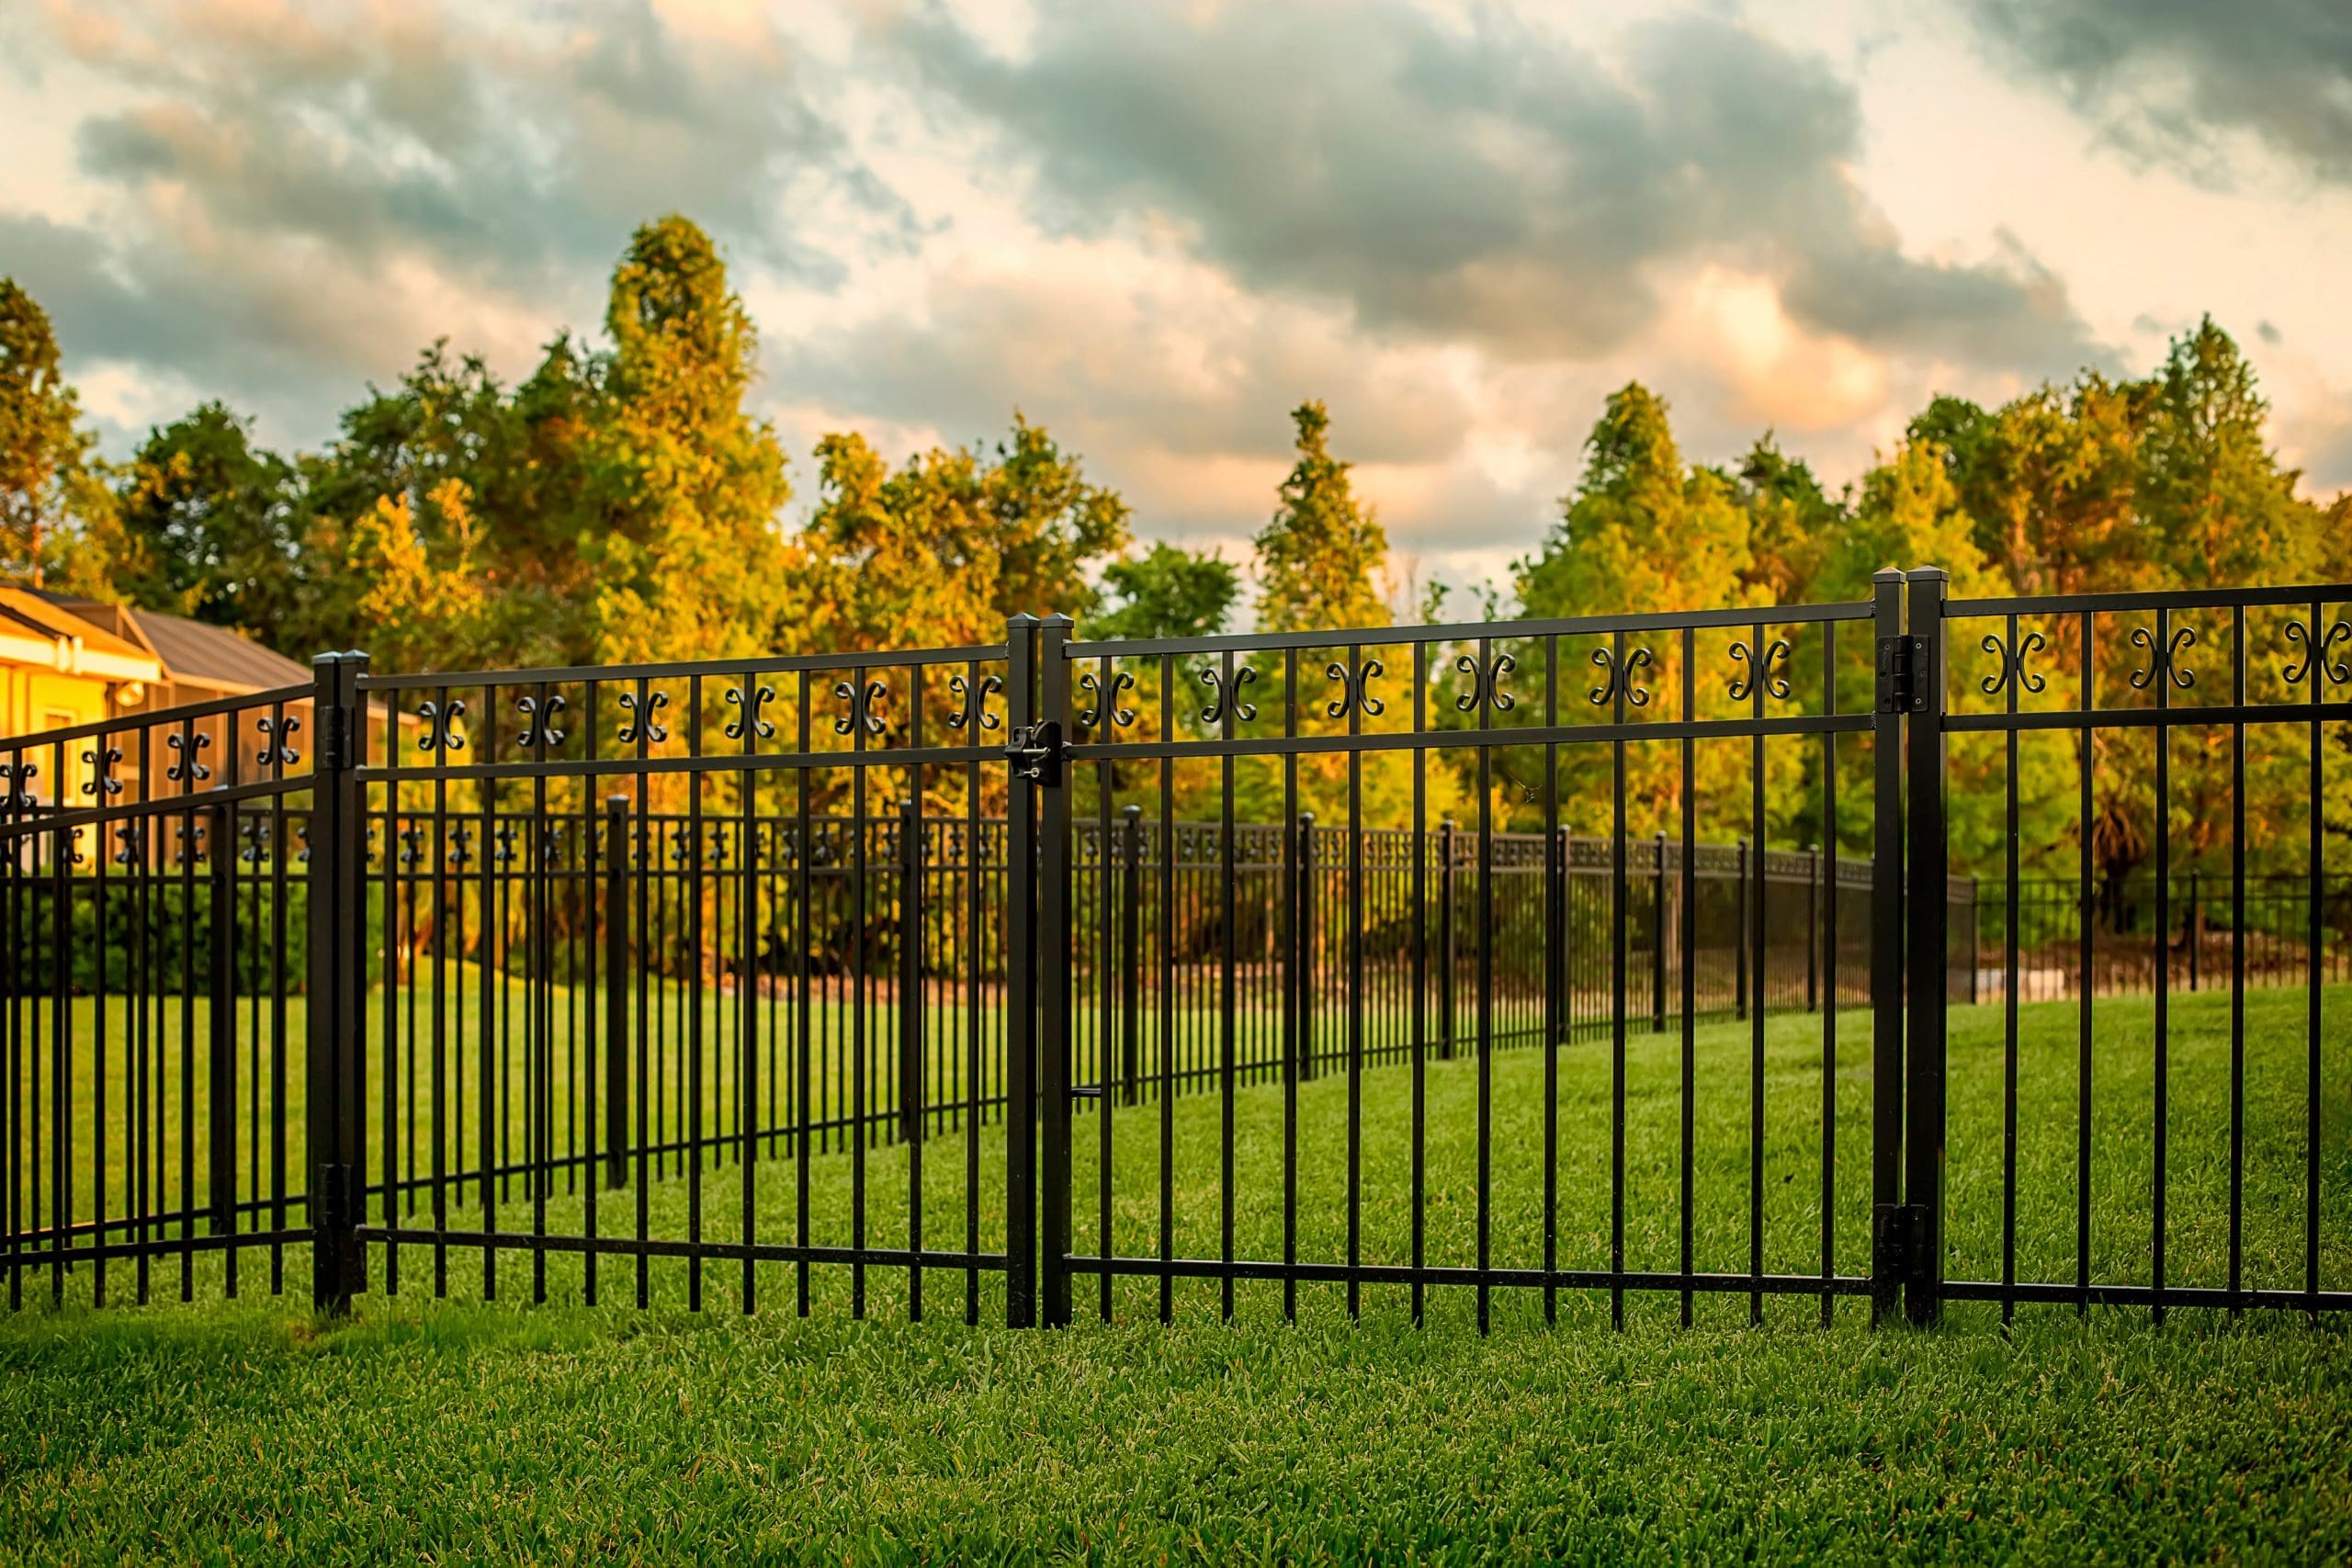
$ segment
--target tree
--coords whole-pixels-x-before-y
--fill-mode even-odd
[[[1016,412],[1011,437],[991,448],[934,449],[915,455],[895,474],[856,433],[829,434],[818,446],[821,502],[798,541],[811,589],[812,611],[801,634],[808,646],[856,649],[959,645],[1000,640],[1010,615],[1062,613],[1084,621],[1100,600],[1088,577],[1105,558],[1128,544],[1128,509],[1116,492],[1088,483],[1080,462]]]
[[[45,310],[11,277],[0,276],[0,574],[38,587],[47,584],[83,592],[107,593],[106,564],[112,537],[109,499],[88,460],[94,440],[80,427],[78,398],[62,372],[59,348]],[[82,532],[94,536],[81,550],[68,547]],[[73,581],[51,582],[62,564]]]
[[[639,227],[614,274],[605,322],[613,348],[589,441],[592,536],[585,551],[596,570],[591,629],[598,658],[612,660],[709,658],[770,650],[791,602],[779,513],[790,496],[784,454],[770,426],[742,407],[756,372],[756,332],[709,238],[691,221],[675,215]]]
[[[173,423],[153,430],[118,478],[117,508],[126,554],[115,575],[116,587],[130,603],[257,631],[281,625],[293,607],[291,588],[301,542],[300,501],[294,466],[252,443],[249,423],[219,401],[209,401]]]
[[[1239,572],[1216,552],[1194,553],[1163,541],[1156,543],[1140,558],[1110,562],[1103,570],[1103,581],[1114,600],[1113,607],[1084,628],[1090,636],[1120,638],[1192,637],[1211,635],[1222,629],[1240,592]]]
[[[1356,502],[1349,476],[1352,464],[1334,458],[1329,451],[1329,417],[1323,402],[1314,400],[1295,409],[1297,460],[1280,488],[1280,504],[1271,522],[1255,538],[1260,592],[1257,614],[1261,629],[1272,631],[1385,626],[1389,618],[1385,600],[1374,585],[1374,574],[1385,572],[1388,550],[1386,536],[1371,508]]]

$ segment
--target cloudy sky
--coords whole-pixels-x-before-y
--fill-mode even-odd
[[[1135,504],[1141,532],[1245,551],[1286,465],[1288,407],[1319,395],[1397,546],[1422,572],[1463,583],[1497,576],[1550,522],[1602,395],[1633,376],[1666,392],[1691,457],[1728,458],[1768,425],[1836,482],[1853,478],[1933,391],[1995,399],[2087,365],[2140,374],[2208,310],[2252,353],[2276,406],[2281,452],[2324,494],[2352,479],[2352,8],[2339,0],[1758,0],[1691,6],[1380,0],[622,0],[607,5],[278,0],[0,0],[0,263],[50,308],[92,417],[111,451],[202,398],[226,398],[277,445],[318,444],[367,381],[389,382],[435,336],[519,376],[559,326],[594,326],[611,263],[637,220],[679,209],[718,235],[764,335],[761,406],[792,447],[804,496],[817,435],[856,425],[891,453],[993,437],[1017,407],[1048,425]]]

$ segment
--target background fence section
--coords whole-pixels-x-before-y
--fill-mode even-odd
[[[267,1289],[284,1289],[288,1247],[311,1241],[311,1165],[304,1134],[309,1082],[301,1017],[313,751],[312,687],[301,686],[0,743],[0,830],[9,847],[0,884],[0,1073],[4,1073],[6,1287],[12,1308],[35,1291],[96,1303],[195,1293],[199,1269],[219,1269],[232,1292],[251,1281],[256,1252]]]

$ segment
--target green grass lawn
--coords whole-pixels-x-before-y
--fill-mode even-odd
[[[448,1249],[446,1302],[433,1299],[432,1248],[405,1246],[393,1297],[381,1248],[353,1321],[321,1325],[291,1302],[222,1302],[208,1271],[196,1307],[31,1309],[0,1324],[0,1537],[30,1556],[506,1559],[1078,1555],[1103,1558],[1831,1557],[2337,1560],[2352,1551],[2352,1347],[2340,1322],[2184,1310],[2153,1328],[2144,1311],[2025,1307],[2005,1338],[1995,1306],[1954,1305],[1939,1331],[1871,1330],[1858,1302],[1821,1329],[1817,1299],[1773,1299],[1751,1329],[1744,1296],[1703,1298],[1688,1331],[1671,1294],[1637,1294],[1613,1333],[1604,1293],[1565,1292],[1547,1328],[1539,1292],[1498,1291],[1491,1336],[1476,1336],[1467,1289],[1437,1289],[1417,1330],[1399,1286],[1371,1286],[1351,1325],[1338,1285],[1302,1287],[1296,1325],[1283,1323],[1279,1285],[1245,1283],[1226,1325],[1213,1280],[1178,1280],[1174,1325],[1156,1323],[1157,1281],[1122,1280],[1106,1326],[1082,1277],[1079,1326],[1064,1334],[1002,1331],[1001,1285],[983,1275],[979,1329],[964,1327],[961,1272],[929,1273],[924,1323],[907,1323],[904,1271],[869,1269],[868,1319],[850,1319],[845,1269],[816,1268],[812,1316],[794,1316],[789,1264],[757,1267],[758,1314],[741,1317],[740,1265],[706,1263],[703,1314],[684,1311],[686,1262],[654,1261],[647,1313],[628,1308],[630,1260],[603,1260],[604,1305],[584,1307],[577,1257],[548,1258],[548,1308],[531,1309],[529,1253],[499,1256],[499,1302],[483,1304],[479,1248]],[[2301,1282],[2303,997],[2274,991],[2248,998],[2245,1255],[2248,1284]],[[2226,1278],[2229,1048],[2227,998],[2177,999],[2170,1042],[2169,1275],[2182,1284]],[[2152,1011],[2145,999],[2100,1002],[2095,1047],[2092,1277],[2146,1279],[2154,1081]],[[2075,1203],[2075,1014],[2060,1006],[2026,1009],[2019,1055],[2019,1276],[2072,1280]],[[1766,1269],[1819,1269],[1821,1021],[1794,1015],[1767,1028]],[[2003,1019],[1990,1008],[1954,1015],[1949,1163],[1952,1277],[1999,1277]],[[1748,1038],[1739,1026],[1701,1032],[1694,1112],[1698,1266],[1747,1267]],[[1678,1252],[1679,1040],[1636,1033],[1628,1050],[1628,1265],[1666,1269]],[[1607,1263],[1608,1047],[1583,1043],[1558,1055],[1561,1265]],[[1493,1062],[1494,1261],[1512,1267],[1541,1259],[1544,1055],[1517,1050]],[[1474,1257],[1476,1066],[1457,1060],[1428,1070],[1428,1258],[1450,1265]],[[1390,1067],[1363,1079],[1363,1257],[1396,1262],[1409,1245],[1408,1075]],[[2331,991],[2324,1079],[2322,1283],[2352,1284],[2352,993]],[[1840,1271],[1865,1271],[1870,1083],[1866,1019],[1840,1018],[1833,1218]],[[1301,1089],[1299,1256],[1345,1258],[1345,1079]],[[1238,1253],[1281,1256],[1283,1094],[1263,1087],[1236,1096]],[[1173,1104],[1178,1253],[1215,1257],[1219,1231],[1217,1096]],[[1114,1251],[1148,1255],[1159,1232],[1159,1107],[1115,1114],[1111,1187]],[[927,1240],[962,1246],[967,1149],[959,1134],[924,1145]],[[904,1243],[910,1150],[865,1154],[868,1240]],[[849,1239],[852,1160],[812,1158],[809,1204],[817,1241]],[[788,1241],[797,1198],[789,1160],[753,1165],[753,1232]],[[1077,1118],[1077,1249],[1096,1247],[1096,1124]],[[705,1235],[741,1234],[741,1171],[703,1173]],[[1000,1133],[979,1143],[981,1246],[1001,1236]],[[686,1235],[690,1195],[675,1179],[647,1190],[650,1232]],[[636,1193],[604,1193],[598,1229],[633,1231]],[[579,1233],[584,1195],[549,1195],[548,1231]],[[511,1198],[499,1224],[529,1228]]]

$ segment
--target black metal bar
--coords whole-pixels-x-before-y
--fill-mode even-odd
[[[1943,611],[1950,576],[1940,568],[1922,568],[1907,573],[1912,660],[1912,705],[1908,718],[1907,852],[1909,897],[1906,913],[1906,1067],[1905,1206],[1914,1211],[1918,1256],[1907,1259],[1906,1314],[1915,1324],[1935,1323],[1940,1314],[1943,1187],[1945,1160],[1946,987],[1949,852],[1945,797],[1947,744],[1943,723],[1946,696],[1946,632]]]
[[[1071,1024],[1069,999],[1070,801],[1062,772],[1055,770],[1043,790],[1038,856],[1039,899],[1036,953],[1045,969],[1040,977],[1042,1016],[1039,1027],[1039,1103],[1043,1113],[1039,1279],[1043,1323],[1050,1327],[1067,1325],[1070,1320],[1069,1271],[1071,1204],[1070,1089]],[[1068,725],[1069,718],[1069,671],[1065,650],[1072,623],[1065,615],[1051,615],[1039,621],[1037,649],[1043,718],[1050,725]]]
[[[2154,801],[2156,916],[2153,939],[2154,952],[2153,1157],[2152,1320],[2161,1325],[2165,1314],[2167,1169],[2169,1063],[2168,1018],[2171,960],[2170,904],[2171,860],[2169,803],[2171,730],[2160,721],[2154,731],[2155,759]],[[2171,609],[2158,608],[2151,668],[2156,708],[2161,716],[2170,705]]]
[[[1912,643],[1904,632],[1904,573],[1891,567],[1873,574],[1873,597],[1877,665],[1873,738],[1871,984],[1872,1020],[1872,1198],[1875,1243],[1891,1233],[1888,1218],[1902,1203],[1905,1100],[1905,834],[1903,729],[1908,708],[1907,682]],[[1883,1247],[1874,1247],[1872,1268],[1872,1322],[1877,1324],[1898,1308],[1903,1281]]]
[[[2245,1098],[2245,1034],[2246,888],[2245,736],[2243,722],[2232,726],[2231,918],[2231,1038],[2229,1253],[2227,1283],[2233,1316],[2242,1310],[2236,1301],[2243,1283],[2243,1233]],[[2233,612],[2232,691],[2233,703],[2243,707],[2246,695],[2247,659],[2245,613],[2241,606]],[[2192,953],[2202,933],[2192,930]]]
[[[208,897],[208,1100],[209,1194],[213,1235],[232,1235],[235,1227],[236,1157],[235,966],[234,962],[236,807],[226,803],[209,811]],[[12,995],[18,977],[13,967],[6,972]],[[232,740],[227,750],[232,760],[238,750]]]
[[[606,1187],[616,1190],[626,1185],[629,1100],[628,1057],[623,1046],[628,1036],[629,923],[628,919],[628,795],[616,794],[605,797],[605,1042],[604,1102]]]
[[[366,654],[322,654],[313,660],[314,753],[308,871],[307,1129],[313,1241],[312,1307],[330,1315],[347,1315],[352,1296],[366,1288],[366,1255],[355,1234],[359,1221],[359,1172],[365,1156],[362,1064],[364,985],[360,798],[356,763],[364,733],[356,714],[354,681],[367,667]]]
[[[1006,1081],[1007,1326],[1018,1328],[1036,1325],[1039,1284],[1036,1252],[1037,1167],[1035,1084],[1037,1026],[1036,784],[1028,770],[1011,767],[1008,789],[1006,965],[1007,980]],[[1018,613],[1008,619],[1007,727],[1012,736],[1025,735],[1035,721],[1038,619]]]

